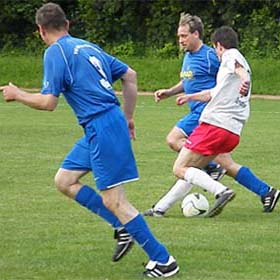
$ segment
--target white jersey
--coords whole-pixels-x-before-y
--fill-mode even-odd
[[[239,92],[241,81],[240,77],[235,72],[235,66],[238,62],[248,73],[248,79],[251,80],[251,70],[246,60],[240,52],[236,49],[228,49],[222,54],[221,63],[217,76],[217,82],[215,87],[211,91],[211,99],[203,111],[200,118],[200,122],[204,122],[230,131],[240,136],[243,127],[249,116],[250,112],[250,106],[249,102],[251,91],[251,85],[247,96],[242,96]]]

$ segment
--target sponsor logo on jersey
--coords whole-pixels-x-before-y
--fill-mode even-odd
[[[183,78],[188,79],[193,79],[194,76],[192,71],[183,71],[185,72],[181,72],[180,75],[181,79],[185,79]]]

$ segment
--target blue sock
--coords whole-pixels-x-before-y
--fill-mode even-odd
[[[90,210],[92,212],[103,218],[105,220],[115,228],[122,226],[120,222],[116,216],[104,206],[102,199],[102,197],[91,188],[85,185],[79,190],[79,191],[76,196],[75,199],[78,203]]]
[[[235,178],[236,181],[258,195],[261,196],[265,195],[269,190],[270,188],[269,184],[268,186],[264,181],[262,181],[257,177],[254,174],[248,167],[242,166],[238,172]]]
[[[138,244],[142,247],[149,257],[150,260],[155,261],[162,263],[164,263],[168,262],[169,256],[169,254],[167,250],[164,245],[161,244],[154,236],[150,230],[143,217],[139,214],[136,217],[126,224],[124,226],[128,233],[136,240]]]

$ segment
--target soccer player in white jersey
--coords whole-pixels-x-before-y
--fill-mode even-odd
[[[220,59],[221,63],[217,76],[217,81],[216,86],[212,89],[201,91],[195,94],[182,96],[178,97],[176,101],[179,106],[191,100],[199,100],[208,102],[201,115],[200,120],[200,124],[195,129],[180,152],[174,164],[173,170],[175,175],[179,178],[183,179],[190,184],[194,184],[216,195],[216,201],[210,209],[208,213],[209,217],[215,216],[221,212],[225,205],[235,197],[234,191],[214,180],[207,174],[201,170],[206,164],[220,154],[226,155],[232,151],[239,144],[240,136],[243,127],[249,116],[250,110],[249,102],[251,91],[251,70],[246,60],[238,50],[238,40],[236,32],[230,27],[225,26],[216,30],[211,37],[214,47]]]
[[[117,261],[126,254],[135,240],[150,258],[143,276],[156,278],[172,276],[179,271],[176,261],[169,253],[164,245],[155,238],[139,211],[126,199],[123,183],[139,179],[129,137],[134,138],[134,126],[133,115],[135,107],[137,94],[136,73],[124,63],[108,54],[96,45],[84,40],[72,37],[68,32],[69,24],[64,12],[58,4],[48,3],[39,8],[36,14],[36,20],[41,38],[48,46],[44,55],[44,70],[43,85],[41,93],[33,94],[28,93],[11,84],[1,87],[5,101],[17,101],[35,109],[53,111],[57,106],[59,97],[62,93],[75,114],[84,131],[84,135],[74,146],[64,160],[55,177],[55,182],[59,191],[102,218],[116,229],[117,246],[112,261]],[[117,79],[121,80],[124,100],[123,113],[120,109],[120,104],[111,85]],[[94,172],[95,182],[99,192],[81,182],[81,178],[89,172]]]

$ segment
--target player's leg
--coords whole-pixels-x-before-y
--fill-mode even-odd
[[[178,152],[179,152],[186,142],[187,138],[187,136],[182,129],[176,126],[171,129],[166,138],[166,141],[168,145],[173,151]]]
[[[150,230],[148,226],[143,218],[138,211],[126,198],[123,186],[121,185],[102,191],[101,193],[105,206],[113,212],[119,219],[124,226],[126,230],[141,247],[145,251],[148,256],[150,260],[150,266],[153,264],[153,267],[148,267],[145,273],[148,274],[153,273],[158,270],[161,275],[157,276],[171,276],[177,273],[179,269],[174,258],[170,256],[165,246],[158,241]]]
[[[207,174],[200,169],[210,161],[216,157],[214,156],[204,156],[198,153],[193,152],[190,150],[184,147],[180,152],[174,164],[173,169],[174,175],[179,178],[187,181],[192,184],[200,186],[215,196],[222,191],[226,189],[222,184],[214,180]],[[204,179],[200,180],[199,177]],[[207,183],[203,183],[204,180]],[[193,174],[191,175],[188,174]]]
[[[88,144],[85,137],[83,137],[77,141],[72,149],[65,158],[62,164],[55,177],[55,183],[59,191],[71,198],[76,200],[78,203],[87,208],[107,221],[113,226],[116,227],[120,226],[120,224],[116,217],[115,217],[104,207],[101,196],[92,188],[81,183],[80,180],[87,173],[92,170],[91,165],[89,154],[89,149]]]
[[[200,169],[202,167],[215,158],[215,156],[204,156],[200,154],[192,152],[192,151],[186,148],[182,148],[174,164],[173,170],[175,175],[179,178],[186,180],[189,184],[193,184],[203,188],[214,195],[216,199],[214,206],[210,209],[208,213],[208,217],[212,217],[217,215],[221,213],[226,204],[234,198],[235,194],[234,192],[219,182],[213,179],[206,173]]]
[[[199,124],[200,113],[196,112],[191,112],[183,118],[178,121],[175,126],[180,132],[182,136],[180,137],[184,136],[185,141],[179,141],[180,145],[181,145],[177,151],[178,152],[179,152],[186,142],[188,137]],[[215,161],[211,161],[202,169],[208,174],[215,180],[220,181],[226,172],[226,171],[221,165],[216,163]],[[171,136],[172,136],[172,132],[173,132],[175,136],[176,131],[180,136],[180,133],[175,130],[170,132]]]
[[[280,196],[280,192],[266,183],[255,175],[250,168],[241,165],[235,162],[232,158],[230,154],[220,154],[215,160],[223,166],[227,171],[227,175],[233,177],[237,182],[256,194],[260,197],[263,204],[263,212],[272,212],[275,207]]]
[[[185,181],[178,179],[175,183],[169,190],[169,191],[162,196],[159,201],[155,203],[152,207],[144,211],[143,215],[147,216],[158,217],[163,217],[166,212],[179,200],[183,198],[191,189],[192,185]],[[194,112],[187,115],[176,123],[176,126],[172,128],[167,137],[167,142],[170,148],[177,152],[179,152],[186,142],[188,137],[197,126],[198,126],[199,114]],[[212,161],[202,168],[214,179],[219,181],[225,173],[225,169],[218,165]]]
[[[133,244],[133,241],[131,237],[125,230],[116,216],[111,213],[104,205],[101,196],[94,189],[89,186],[85,185],[80,182],[80,179],[91,170],[91,164],[89,154],[89,147],[84,136],[75,144],[73,148],[65,158],[55,177],[55,183],[59,191],[73,199],[82,206],[101,217],[115,229],[114,236],[117,241],[116,249],[114,250],[113,261],[118,261],[129,251]]]
[[[153,235],[149,229],[143,218],[135,208],[127,201],[122,184],[126,182],[133,181],[138,179],[138,174],[135,160],[132,149],[127,126],[127,122],[118,107],[106,113],[94,120],[86,130],[86,135],[92,135],[92,137],[87,137],[89,144],[91,166],[95,176],[96,185],[102,195],[102,200],[106,206],[121,222],[131,238],[139,243],[148,255],[155,265],[163,265],[163,276],[169,276],[165,273],[165,269],[172,275],[179,271],[175,260],[171,257],[166,249]]]
[[[92,128],[95,132],[97,136],[92,142],[90,139],[90,155],[91,165],[95,175],[97,188],[101,191],[102,199],[106,207],[118,218],[125,229],[130,235],[141,247],[146,252],[150,259],[155,265],[155,269],[158,269],[157,265],[162,266],[162,276],[166,277],[174,274],[178,272],[178,267],[175,260],[170,256],[165,246],[158,241],[154,236],[143,218],[138,211],[126,198],[123,185],[124,183],[138,179],[138,174],[135,160],[132,149],[127,127],[127,123],[119,109],[117,109],[106,114],[100,119],[95,120],[92,124]]]
[[[185,181],[186,180],[178,179],[168,192],[163,195],[156,203],[156,204],[152,206],[152,208],[145,210],[143,213],[144,216],[161,217],[163,217],[166,212],[179,200],[183,198],[192,188],[192,185]]]
[[[67,169],[60,168],[57,173],[55,177],[55,183],[59,191],[69,197],[73,199],[81,205],[85,207],[92,212],[103,218],[105,220],[115,228],[120,227],[121,225],[117,218],[104,206],[101,196],[92,188],[86,185],[84,185],[80,182],[80,178],[89,172],[85,171],[67,170]]]
[[[190,136],[187,143],[181,150],[174,164],[173,171],[177,177],[185,180],[191,184],[197,185],[205,189],[216,196],[216,201],[213,207],[209,210],[208,215],[210,217],[214,216],[220,213],[224,206],[235,197],[235,193],[217,181],[213,180],[208,174],[199,169],[215,158],[215,156],[221,153],[229,153],[238,145],[240,137],[237,135],[227,130],[204,123],[202,123],[196,128]]]
[[[92,188],[86,185],[81,184],[79,180],[83,176],[88,172],[67,170],[66,169],[60,168],[57,173],[55,181],[58,189],[63,193],[74,200],[81,205],[102,218],[114,228],[114,237],[117,241],[116,247],[112,259],[114,261],[119,261],[122,257],[126,255],[132,247],[133,243],[132,237],[127,233],[125,229],[122,225],[119,220],[104,204],[101,196]]]
[[[145,216],[162,217],[168,209],[172,207],[177,201],[181,199],[191,190],[192,186],[183,180],[177,180],[174,185],[170,188],[168,192],[163,195],[157,203],[150,208],[144,211],[143,214]],[[174,126],[171,130],[167,136],[166,141],[170,148],[178,153],[186,142],[187,137],[184,131],[180,127]]]

